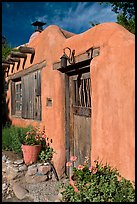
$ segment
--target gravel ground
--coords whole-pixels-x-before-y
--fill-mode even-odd
[[[9,195],[7,194],[2,196],[2,202],[55,202],[58,198],[57,196],[59,192],[59,181],[48,180],[48,181],[35,184],[29,184],[25,183],[24,182],[23,187],[28,190],[31,195],[32,195],[33,199],[29,198],[24,199],[20,200],[12,193],[10,191],[10,195],[12,195],[12,198],[7,199],[5,198]]]
[[[2,202],[55,202],[55,200],[58,200],[59,188],[59,187],[62,182],[64,183],[66,180],[67,179],[63,178],[59,181],[58,182],[55,178],[44,182],[33,184],[29,184],[23,181],[25,180],[22,177],[21,182],[22,186],[26,188],[32,196],[33,199],[29,198],[26,198],[22,200],[20,200],[16,197],[12,191],[8,193],[11,195],[11,196],[12,197],[7,199],[8,194],[2,194]],[[10,159],[15,160],[17,159],[15,154],[8,152],[5,151],[4,154],[6,154]],[[2,183],[4,183],[4,179],[6,178],[2,178]]]

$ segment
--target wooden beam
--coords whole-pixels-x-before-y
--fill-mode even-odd
[[[74,65],[81,62],[91,59],[92,55],[92,48],[83,53],[77,56],[73,56],[75,57],[75,64]],[[57,62],[53,64],[53,69],[56,70],[61,68],[60,65],[62,63],[59,62]],[[67,60],[67,66],[71,65]]]
[[[46,66],[46,61],[45,60],[37,64],[33,65],[28,68],[16,73],[11,76],[9,76],[9,81],[11,79],[15,79],[23,76],[35,71],[41,69]]]
[[[100,51],[100,48],[98,47],[93,47],[89,49],[85,52],[77,56],[75,56],[75,63],[76,64],[72,65],[67,61],[67,66],[74,66],[78,63],[84,62],[85,61],[90,60],[99,55]],[[61,61],[54,63],[53,66],[53,70],[59,70],[61,69],[60,65],[61,67]]]

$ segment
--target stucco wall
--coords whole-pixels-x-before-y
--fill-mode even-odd
[[[135,89],[134,85],[135,69],[134,65],[135,63],[135,55],[134,50],[135,46],[134,41],[134,36],[127,31],[122,28],[123,27],[118,27],[103,46],[101,47],[100,56],[94,59],[91,63],[91,72],[92,94],[92,158],[92,162],[99,157],[99,159],[109,163],[113,166],[118,168],[121,174],[128,179],[135,180],[135,132],[134,114],[135,110],[134,107],[135,103],[134,99]]]
[[[98,157],[104,161],[108,161],[112,165],[116,166],[125,177],[132,180],[134,179],[135,160],[134,149],[135,151],[134,142],[134,65],[134,35],[129,32],[121,26],[115,23],[105,23],[96,26],[81,34],[66,38],[64,36],[58,27],[54,25],[48,27],[29,42],[28,46],[34,47],[36,52],[33,65],[46,60],[46,65],[42,70],[42,121],[37,123],[42,126],[45,125],[47,134],[53,141],[52,145],[56,152],[54,156],[54,164],[60,176],[64,170],[65,160],[65,98],[64,75],[58,71],[53,69],[53,63],[59,61],[63,53],[63,48],[68,47],[75,50],[75,55],[79,55],[92,47],[100,47],[100,55],[92,60],[90,65],[91,73],[92,108],[91,133],[91,154],[92,162]],[[36,122],[27,120],[17,119],[10,116],[13,124],[19,125],[32,124],[36,125]],[[46,107],[46,97],[52,98],[53,103],[52,107]],[[27,61],[25,67],[26,69],[30,67],[30,56],[28,55]],[[9,111],[10,109],[10,91],[8,91],[7,100],[9,99]],[[19,71],[22,70],[21,64]]]

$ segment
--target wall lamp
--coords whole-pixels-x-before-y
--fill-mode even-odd
[[[75,59],[74,54],[75,56],[75,50],[71,51],[72,50],[68,47],[67,47],[63,49],[64,54],[63,55],[60,59],[61,59],[61,68],[66,68],[67,66],[67,60],[71,65],[74,64],[75,64]],[[65,52],[66,49],[68,49],[70,53],[69,52],[69,57]]]

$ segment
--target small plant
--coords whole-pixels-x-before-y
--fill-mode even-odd
[[[48,160],[52,160],[53,156],[54,152],[55,153],[52,147],[46,146],[46,147],[42,149],[39,155],[39,160],[42,162],[44,162]]]
[[[21,154],[22,152],[21,148],[22,142],[23,142],[26,135],[26,131],[27,133],[31,128],[31,126],[25,127],[26,128],[22,127],[18,127],[11,125],[10,127],[8,124],[2,128],[2,148],[3,150],[12,151],[16,153],[17,153]]]
[[[65,189],[62,193],[63,197],[62,201],[65,202],[134,202],[135,200],[135,190],[131,182],[120,176],[119,171],[115,168],[111,168],[109,164],[104,165],[100,162],[99,164],[98,160],[93,162],[95,162],[95,166],[88,166],[88,162],[86,162],[82,165],[78,165],[78,167],[73,167],[73,178],[76,188],[75,187],[70,185],[70,181],[68,184],[64,185],[64,189]],[[75,162],[76,161],[76,157],[72,157],[70,162],[67,162],[67,166],[71,167],[74,161]],[[78,189],[77,191],[75,190]]]

